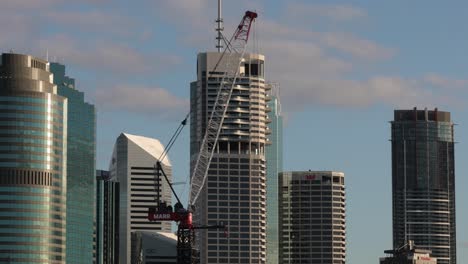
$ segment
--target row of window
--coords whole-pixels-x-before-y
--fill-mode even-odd
[[[49,109],[48,110],[47,105],[36,106],[28,105],[23,105],[3,104],[1,104],[6,102],[4,102],[0,102],[0,110],[22,110],[33,111],[41,113],[45,115],[49,114],[47,113],[52,113],[57,115],[61,117],[63,113],[61,109],[53,107]]]

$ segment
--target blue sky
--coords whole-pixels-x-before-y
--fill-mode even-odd
[[[461,264],[468,258],[468,214],[467,201],[468,147],[467,99],[468,35],[466,30],[468,5],[465,1],[360,1],[240,0],[224,2],[225,35],[230,35],[246,9],[256,10],[259,14],[249,49],[266,55],[268,80],[280,83],[283,112],[286,119],[284,130],[285,170],[337,170],[346,173],[347,206],[348,263],[376,263],[384,250],[391,248],[391,189],[390,122],[395,108],[434,107],[451,112],[456,125],[456,159],[458,259]],[[85,92],[87,100],[96,104],[98,111],[97,168],[107,168],[113,145],[120,132],[126,132],[157,138],[166,143],[188,110],[189,82],[195,79],[196,53],[214,49],[216,0],[153,0],[127,1],[97,0],[2,0],[0,13],[0,52],[12,51],[45,57],[47,49],[50,59],[66,64],[68,75],[77,79],[78,89]],[[170,154],[177,182],[185,180],[188,174],[189,138],[187,127]],[[179,192],[187,191],[178,186]]]

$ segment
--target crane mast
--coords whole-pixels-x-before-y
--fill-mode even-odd
[[[148,208],[148,221],[173,221],[178,223],[177,238],[177,264],[198,264],[197,243],[195,243],[195,230],[206,229],[216,229],[225,228],[224,224],[204,226],[197,223],[199,219],[195,209],[195,213],[192,217],[192,210],[196,203],[206,181],[208,170],[220,133],[229,104],[232,92],[239,74],[240,67],[242,63],[246,48],[252,23],[258,17],[255,12],[247,11],[241,21],[230,40],[226,42],[226,46],[220,58],[213,71],[224,71],[214,105],[211,112],[191,177],[189,202],[189,206],[186,210],[181,203],[161,165],[160,161],[157,162],[155,168],[158,184],[162,175],[165,178],[177,200],[174,208],[166,203],[159,201],[157,207],[152,207]],[[179,134],[182,128],[186,123],[187,116],[179,127],[168,145],[171,146]],[[160,160],[166,156],[167,150],[161,155]]]

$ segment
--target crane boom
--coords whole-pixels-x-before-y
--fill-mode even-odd
[[[199,153],[191,176],[189,204],[194,206],[202,190],[206,180],[210,163],[213,156],[228,107],[234,86],[239,75],[239,70],[245,53],[251,27],[252,23],[257,17],[257,13],[249,11],[247,11],[243,17],[240,24],[227,44],[223,53],[216,66],[217,69],[224,61],[223,69],[224,73],[219,88],[215,102],[210,115],[202,142],[199,149]]]

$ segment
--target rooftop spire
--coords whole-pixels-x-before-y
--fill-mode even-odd
[[[224,37],[223,36],[222,31],[224,30],[223,26],[222,11],[222,0],[218,0],[218,17],[216,21],[217,25],[216,32],[217,30],[217,36],[216,38],[217,42],[216,47],[219,53],[220,52],[221,52],[223,48],[223,46],[222,42]]]

